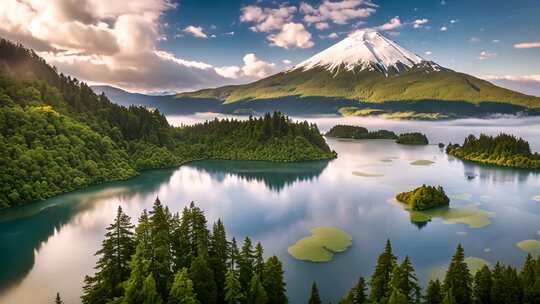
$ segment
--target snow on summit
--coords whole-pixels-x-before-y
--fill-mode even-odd
[[[377,69],[386,74],[391,69],[398,71],[406,70],[424,61],[424,59],[387,38],[378,32],[361,30],[353,33],[346,38],[292,68],[293,70],[301,68],[307,70],[317,67],[322,67],[333,72],[343,65],[347,71],[356,70],[372,70]]]

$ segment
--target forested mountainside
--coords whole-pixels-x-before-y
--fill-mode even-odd
[[[125,107],[112,103],[104,94],[96,95],[88,85],[74,78],[59,73],[33,51],[2,39],[0,47],[0,208],[46,198],[89,185],[108,181],[125,179],[138,174],[140,170],[178,165],[191,160],[208,158],[254,160],[295,161],[332,158],[336,155],[329,149],[316,126],[306,123],[295,123],[279,112],[243,122],[233,120],[213,121],[197,125],[178,128],[170,126],[165,117],[159,111],[137,106]]]

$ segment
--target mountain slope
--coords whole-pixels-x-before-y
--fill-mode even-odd
[[[444,68],[433,62],[426,61],[376,32],[357,32],[296,66],[288,70],[246,85],[229,86],[180,94],[176,97],[204,98],[221,100],[225,103],[232,103],[240,101],[278,98],[290,96],[307,97],[318,96],[340,98],[376,103],[391,101],[405,102],[416,101],[463,101],[471,103],[490,102],[505,103],[530,108],[540,108],[540,98],[526,95],[496,86],[488,82],[466,74],[460,73]]]

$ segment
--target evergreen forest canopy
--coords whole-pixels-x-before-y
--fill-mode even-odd
[[[204,212],[194,204],[184,208],[181,214],[172,214],[157,198],[150,212],[143,211],[136,228],[120,207],[113,223],[108,227],[101,247],[96,254],[99,258],[93,275],[86,276],[82,300],[85,304],[116,303],[129,304],[150,303],[154,304],[171,303],[283,304],[288,302],[283,265],[275,255],[265,259],[263,247],[259,242],[256,246],[247,236],[240,248],[235,239],[229,241],[221,219],[214,223],[210,232]],[[540,302],[540,256],[536,260],[529,254],[520,269],[498,263],[492,268],[486,265],[473,273],[465,261],[465,253],[461,245],[457,247],[442,282],[437,279],[431,280],[423,291],[418,281],[411,259],[407,256],[400,262],[393,253],[391,244],[388,240],[386,245],[376,262],[371,278],[359,277],[358,282],[340,299],[339,304],[435,304],[448,303],[469,304],[478,303],[509,304],[518,303],[531,304]],[[308,303],[322,303],[317,286],[313,282]]]
[[[406,133],[400,134],[398,138],[396,139],[396,143],[400,144],[411,145],[428,145],[429,143],[428,138],[423,134],[418,132],[414,132],[412,133]]]
[[[494,137],[489,135],[481,134],[478,138],[474,135],[470,135],[466,138],[461,146],[458,144],[449,144],[445,150],[448,154],[458,158],[483,164],[507,167],[527,169],[540,169],[540,154],[532,152],[528,142],[521,138],[516,138],[515,136],[502,133]]]
[[[68,76],[59,73],[31,50],[1,38],[0,50],[0,209],[32,201],[45,199],[58,194],[102,182],[127,179],[146,169],[176,166],[192,160],[203,159],[294,161],[329,159],[337,155],[330,149],[320,134],[316,125],[305,122],[294,122],[279,112],[244,121],[230,120],[215,120],[199,124],[177,128],[170,126],[160,111],[134,106],[128,108],[111,103],[105,95],[96,95],[86,84]]]
[[[398,136],[394,132],[386,130],[370,131],[363,127],[358,126],[342,125],[336,125],[329,130],[325,135],[329,137],[343,138],[356,139],[397,139]]]
[[[400,202],[408,205],[411,210],[420,211],[438,207],[448,206],[450,201],[444,190],[441,186],[436,187],[434,186],[429,186],[423,185],[411,191],[399,193],[395,198]]]

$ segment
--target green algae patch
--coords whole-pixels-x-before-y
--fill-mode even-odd
[[[535,255],[540,255],[540,241],[536,240],[528,239],[530,240],[524,240],[517,243],[516,246],[528,253]]]
[[[417,166],[429,166],[435,163],[434,161],[429,160],[425,160],[421,159],[423,160],[416,160],[412,162],[410,162],[410,165]]]
[[[318,227],[311,230],[312,235],[301,239],[288,248],[288,253],[296,259],[301,260],[315,262],[326,262],[331,261],[335,253],[343,252],[351,246],[352,242],[352,237],[345,232],[335,227]]]
[[[533,196],[531,199],[537,202],[540,202],[540,195],[535,195],[537,196]]]
[[[481,258],[477,257],[471,257],[465,257],[465,262],[467,265],[469,270],[473,276],[476,272],[480,270],[484,265],[491,266],[489,262]],[[447,271],[449,265],[444,265],[442,266],[437,266],[430,269],[429,274],[432,280],[438,279],[443,281]]]
[[[399,157],[391,156],[390,157],[386,157],[379,160],[382,162],[389,163],[391,163],[395,160],[399,159]]]
[[[352,174],[356,176],[365,177],[380,177],[384,176],[383,174],[373,173],[357,171],[353,171]]]

